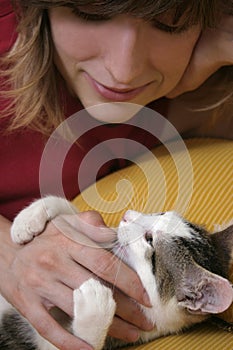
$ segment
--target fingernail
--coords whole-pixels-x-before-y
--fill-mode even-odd
[[[143,324],[141,328],[142,328],[142,330],[146,331],[150,331],[154,329],[154,324],[149,321],[145,321],[144,323],[143,321]]]
[[[85,348],[85,344],[83,348],[82,346],[79,350],[93,350],[93,348],[90,344],[90,346],[88,345],[87,344]]]
[[[152,307],[149,296],[148,295],[146,291],[145,291],[143,295],[143,299],[144,305],[148,307]]]
[[[128,341],[134,342],[138,340],[139,338],[139,331],[134,328],[133,328],[129,330],[128,335]]]

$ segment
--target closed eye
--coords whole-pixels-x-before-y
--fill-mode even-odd
[[[149,232],[146,232],[144,236],[146,241],[149,245],[153,247],[153,238],[152,233],[148,231]]]
[[[102,15],[96,14],[86,13],[81,11],[77,8],[73,8],[72,11],[75,15],[81,19],[82,19],[87,22],[99,22],[106,21],[110,19],[110,17]]]
[[[153,249],[153,251],[150,258],[152,267],[152,271],[153,275],[155,275],[156,269],[156,255],[153,244],[153,236],[151,232],[149,231],[147,232],[146,232],[144,236],[146,241]]]
[[[156,269],[156,257],[155,250],[152,254],[151,259],[152,267],[152,271],[153,275],[155,275]]]
[[[172,34],[178,34],[184,32],[188,29],[188,26],[186,25],[169,25],[165,23],[158,20],[154,20],[152,24],[154,27],[164,32]]]

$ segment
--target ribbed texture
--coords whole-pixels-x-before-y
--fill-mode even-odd
[[[220,330],[215,326],[208,322],[209,323],[199,325],[181,334],[176,335],[172,335],[157,339],[150,343],[135,347],[131,347],[130,349],[145,350],[211,350],[233,350],[233,334]]]
[[[233,219],[233,202],[232,198],[233,180],[233,141],[210,139],[194,139],[186,141],[187,150],[169,153],[163,145],[153,150],[154,158],[146,155],[137,159],[136,164],[108,176],[86,190],[73,201],[80,211],[92,209],[101,212],[107,225],[113,227],[117,226],[124,212],[128,209],[138,210],[144,212],[157,212],[169,210],[177,210],[189,220],[198,224],[203,225],[209,230],[213,232],[216,225],[225,225]],[[206,326],[202,325],[196,329],[180,335],[166,337],[136,348],[148,350],[152,349],[161,350],[199,350],[212,349],[233,350],[233,335],[210,325]],[[233,322],[233,304],[221,317],[228,322]],[[232,266],[231,280],[233,283],[233,264]]]
[[[109,226],[117,226],[125,210],[130,209],[139,210],[145,212],[158,212],[168,210],[177,210],[188,219],[198,224],[204,225],[208,229],[213,231],[216,224],[222,225],[233,219],[233,203],[232,199],[233,177],[233,145],[231,141],[207,139],[193,139],[186,142],[187,150],[171,156],[164,147],[157,147],[153,152],[155,158],[153,159],[147,155],[137,159],[136,164],[112,174],[101,180],[83,192],[83,196],[78,196],[74,202],[80,210],[94,209],[100,211]],[[127,180],[133,189],[133,193],[125,181]]]

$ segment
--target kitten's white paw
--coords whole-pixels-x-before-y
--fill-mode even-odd
[[[42,204],[41,201],[36,201],[26,208],[21,211],[15,218],[11,227],[11,237],[14,242],[20,244],[28,242],[32,240],[36,235],[40,234],[44,230],[46,223],[50,220],[49,215],[46,209]]]
[[[72,214],[77,213],[76,209],[69,201],[64,198],[53,196],[49,196],[37,200],[27,207],[20,212],[15,218],[11,228],[11,236],[13,241],[20,244],[25,243],[31,241],[34,237],[43,232],[47,223],[60,214]]]
[[[103,345],[104,345],[108,330],[112,322],[116,308],[116,304],[113,298],[111,289],[105,286],[95,279],[89,279],[78,289],[74,290],[74,318],[72,326],[74,334],[88,343],[93,346],[95,350],[102,349]]]

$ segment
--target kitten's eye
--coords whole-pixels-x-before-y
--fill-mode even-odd
[[[151,258],[152,268],[152,272],[154,276],[156,272],[156,255],[154,251]]]
[[[146,241],[147,241],[147,243],[153,247],[153,237],[151,233],[152,232],[147,231],[149,232],[146,232],[144,236]]]
[[[156,255],[155,250],[153,244],[153,237],[152,233],[148,231],[149,232],[146,232],[144,236],[145,238],[145,239],[149,245],[153,248],[152,253],[150,256],[151,264],[152,268],[152,272],[154,276],[155,275],[156,269]]]

